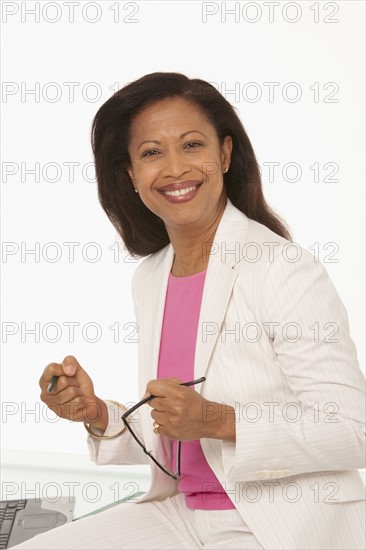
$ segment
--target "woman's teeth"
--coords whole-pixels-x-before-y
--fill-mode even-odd
[[[163,193],[167,195],[175,196],[179,196],[184,195],[193,190],[198,186],[198,184],[196,185],[188,188],[172,191],[160,191]]]

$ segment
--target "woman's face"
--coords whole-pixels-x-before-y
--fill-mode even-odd
[[[144,108],[132,121],[128,149],[132,165],[129,174],[145,206],[163,220],[167,229],[189,224],[190,228],[199,227],[211,221],[226,201],[226,196],[223,184],[223,172],[229,167],[233,140],[227,135],[221,148],[215,129],[197,106],[179,97],[164,99]]]

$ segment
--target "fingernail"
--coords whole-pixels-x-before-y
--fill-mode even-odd
[[[74,374],[76,369],[75,368],[73,365],[66,365],[65,364],[64,369],[66,373],[66,374],[70,374],[70,375]]]

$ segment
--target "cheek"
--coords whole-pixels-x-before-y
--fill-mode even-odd
[[[222,183],[223,185],[223,175],[221,169],[221,167],[216,163],[212,163],[209,167],[209,168],[205,174],[208,182],[213,185],[218,185]]]
[[[216,156],[212,155],[202,158],[197,165],[203,173],[211,179],[218,178],[221,174],[221,166]]]
[[[136,163],[134,166],[135,176],[136,180],[142,185],[148,185],[154,177],[156,173],[156,169],[153,168],[153,167],[143,163]]]

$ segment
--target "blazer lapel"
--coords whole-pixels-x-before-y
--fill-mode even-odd
[[[210,358],[221,329],[233,285],[238,273],[231,264],[227,265],[221,262],[219,256],[212,256],[209,261],[202,298],[197,334],[194,367],[195,379],[205,376],[209,363]],[[203,386],[199,384],[195,386],[195,390],[200,393]]]
[[[240,251],[245,238],[245,233],[249,219],[227,199],[227,204],[217,229],[211,248],[202,298],[197,334],[195,354],[195,379],[205,376],[213,350],[221,330],[230,297],[235,280],[239,273],[235,266],[240,260]],[[199,384],[194,389],[201,394],[203,385]]]

